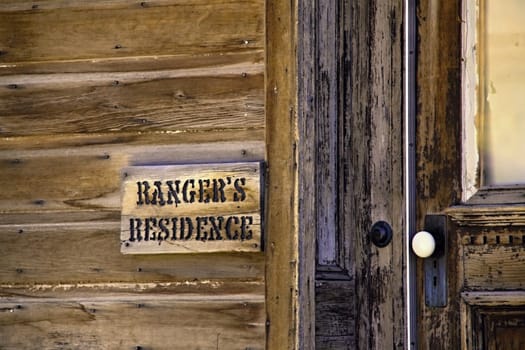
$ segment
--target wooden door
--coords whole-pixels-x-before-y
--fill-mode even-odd
[[[405,268],[405,222],[403,83],[403,26],[404,10],[402,1],[318,1],[299,2],[298,69],[298,123],[297,158],[299,195],[299,285],[301,349],[402,349],[406,347]],[[377,247],[370,239],[369,232],[376,221],[387,221],[394,231],[392,242],[383,247]]]
[[[525,240],[524,231],[525,219],[523,185],[493,185],[482,178],[486,168],[483,155],[486,151],[481,138],[486,129],[482,126],[484,105],[487,101],[483,80],[485,76],[484,68],[486,63],[484,22],[487,14],[485,7],[488,1],[426,1],[419,1],[417,15],[418,24],[417,105],[417,215],[419,228],[423,228],[426,214],[441,214],[446,216],[448,237],[446,244],[446,306],[431,307],[425,303],[424,260],[418,261],[418,340],[420,349],[521,349],[525,347]],[[520,41],[512,41],[513,50],[519,50]],[[519,78],[521,73],[508,75],[507,80]],[[490,89],[499,89],[502,94],[501,85],[495,84]],[[505,56],[513,55],[512,51],[507,51]],[[517,157],[514,162],[521,163],[521,158]]]

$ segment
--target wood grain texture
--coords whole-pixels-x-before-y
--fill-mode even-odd
[[[0,153],[0,165],[1,163],[0,180],[3,190],[0,196],[0,212],[54,211],[59,210],[120,210],[120,185],[122,168],[132,165],[165,164],[262,160],[264,156],[264,143],[257,141],[162,145],[157,144],[129,146],[117,138],[117,142],[102,145],[90,144],[80,147],[34,150],[6,151]]]
[[[297,34],[297,1],[270,0],[266,5],[267,50],[266,67],[266,134],[268,171],[266,221],[267,242],[266,253],[266,297],[268,322],[267,331],[267,349],[271,350],[290,349],[298,349],[298,284],[298,243],[299,235],[297,219],[298,207],[297,156],[297,65],[296,56]]]
[[[263,161],[266,157],[265,130],[265,2],[261,0],[164,0],[131,2],[120,0],[38,0],[33,2],[5,0],[0,6],[0,151],[0,348],[121,349],[266,349],[266,319],[278,319],[279,313],[293,312],[288,302],[266,309],[266,265],[271,266],[276,276],[281,272],[282,259],[269,262],[264,253],[219,253],[151,256],[133,256],[120,254],[120,185],[123,167],[168,164]],[[277,295],[288,293],[295,280],[289,275],[283,277],[289,283],[276,286]],[[279,238],[292,239],[287,229],[275,231]],[[283,338],[294,339],[286,330]]]
[[[404,270],[405,252],[403,235],[405,231],[404,212],[404,182],[403,157],[404,127],[402,119],[403,111],[403,73],[403,3],[399,1],[374,2],[361,1],[348,4],[351,25],[347,34],[350,38],[350,54],[348,66],[348,78],[345,82],[346,108],[342,138],[344,147],[343,154],[348,155],[343,172],[346,185],[344,203],[344,226],[352,229],[354,241],[356,299],[355,303],[357,347],[361,349],[397,349],[406,348],[405,290],[406,283]],[[378,248],[371,243],[368,233],[373,223],[382,219],[393,227],[394,239],[387,247]]]
[[[298,2],[297,55],[298,64],[297,69],[297,89],[298,103],[297,107],[298,149],[297,169],[298,175],[298,199],[300,204],[298,210],[298,231],[302,234],[298,242],[298,288],[299,292],[298,301],[298,316],[299,320],[298,337],[298,348],[306,350],[315,349],[315,330],[316,314],[315,289],[317,222],[316,212],[317,208],[316,201],[317,194],[315,187],[317,163],[315,153],[317,147],[316,136],[316,119],[317,115],[315,97],[317,91],[314,65],[316,61],[316,21],[316,1],[307,2]]]
[[[347,342],[339,349],[348,349],[355,348],[355,329],[356,317],[353,308],[349,307],[349,301],[354,300],[355,296],[355,285],[353,281],[316,281],[316,328],[315,332],[316,340],[316,348],[325,349],[326,343],[335,343],[343,341]],[[347,301],[347,305],[343,304],[343,300]]]
[[[82,299],[20,299],[0,303],[0,340],[0,347],[8,349],[12,348],[37,349],[45,348],[106,349],[252,349],[265,349],[264,300],[260,297],[249,299],[224,296],[202,295],[197,298],[181,300],[167,296],[142,296],[113,299],[96,298]]]
[[[458,1],[439,2],[425,0],[417,3],[417,50],[417,90],[416,147],[417,220],[416,227],[424,227],[424,218],[426,214],[442,212],[450,206],[459,204],[461,197],[461,145],[460,141],[461,123],[461,20],[460,5]],[[425,305],[423,285],[424,277],[423,262],[418,263],[417,278],[418,312],[418,349],[460,349],[459,338],[460,332],[458,295],[461,281],[461,270],[457,258],[459,254],[453,225],[449,225],[450,238],[448,249],[447,273],[449,277],[448,284],[448,304],[446,308],[429,308]]]
[[[340,23],[337,2],[331,2],[327,4],[316,3],[317,28],[316,37],[317,42],[314,73],[317,91],[314,95],[316,107],[316,124],[315,124],[317,147],[315,151],[316,163],[316,195],[315,202],[317,206],[317,261],[319,265],[338,266],[345,267],[344,259],[340,259],[341,251],[339,236],[339,217],[338,206],[340,186],[339,188],[338,160],[340,156],[338,135],[340,106],[340,80],[338,74],[340,61],[339,54],[340,41],[339,30]]]
[[[171,281],[209,279],[240,280],[263,279],[265,256],[261,253],[241,254],[207,254],[205,259],[202,255],[194,254],[180,256],[168,255],[121,255],[120,250],[120,221],[112,222],[88,222],[53,224],[34,224],[4,225],[0,226],[0,247],[2,258],[0,262],[0,284],[20,284],[43,283],[52,284],[88,282],[92,283],[129,282],[167,282]]]
[[[464,287],[470,290],[521,289],[525,288],[525,271],[523,268],[525,261],[525,247],[522,245],[511,246],[499,245],[477,245],[464,247],[462,259],[464,267]]]
[[[197,55],[209,53],[221,54],[226,52],[259,49],[264,48],[264,2],[259,0],[249,1],[232,1],[216,0],[212,1],[133,2],[111,1],[86,2],[76,1],[56,3],[46,2],[25,8],[4,6],[0,11],[0,22],[4,24],[0,29],[0,62],[5,63],[40,61],[73,60],[91,58],[95,59],[133,56],[172,55]]]
[[[10,64],[0,64],[0,76],[11,75],[34,74],[65,73],[135,72],[141,72],[171,70],[182,70],[198,68],[204,68],[212,66],[217,67],[229,65],[248,64],[259,64],[264,63],[264,50],[261,48],[252,50],[228,52],[217,55],[212,54],[196,55],[169,55],[129,56],[110,58],[84,59],[55,61],[21,62]]]
[[[6,137],[0,137],[0,151],[4,157],[8,158],[6,151],[16,155],[23,151],[45,150],[50,153],[52,149],[67,148],[74,148],[80,150],[87,150],[93,147],[103,150],[105,148],[132,146],[140,147],[156,145],[163,145],[159,148],[169,147],[176,145],[192,145],[197,149],[201,148],[198,144],[207,144],[214,142],[223,144],[227,142],[237,143],[241,142],[249,146],[252,141],[259,142],[264,149],[264,128],[255,128],[253,129],[238,129],[212,130],[204,132],[192,132],[188,131],[178,132],[149,132],[145,133],[129,132],[116,132],[89,134],[67,134]],[[241,151],[241,158],[249,159],[252,155],[250,149],[245,149]],[[186,155],[183,159],[189,159],[190,155]],[[136,158],[138,152],[134,152]]]
[[[462,349],[470,350],[477,349],[502,349],[517,350],[523,348],[525,320],[525,311],[524,307],[525,300],[523,291],[483,291],[481,292],[465,292],[461,294],[463,300],[461,317],[462,319]]]
[[[164,282],[114,282],[42,284],[38,283],[26,284],[0,284],[0,294],[3,302],[14,302],[22,298],[29,299],[84,299],[93,298],[98,299],[102,298],[116,300],[130,298],[136,298],[142,295],[147,296],[151,295],[164,296],[178,301],[194,300],[200,297],[213,296],[218,300],[245,299],[255,300],[264,298],[264,279],[222,279],[199,279],[175,280]]]
[[[186,130],[242,128],[264,128],[263,65],[240,64],[231,66],[196,68],[185,70],[109,73],[83,73],[0,76],[0,98],[3,102],[0,108],[0,136],[74,133],[84,133],[130,131],[161,131],[180,132]]]

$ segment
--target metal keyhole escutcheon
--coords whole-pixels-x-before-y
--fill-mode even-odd
[[[381,248],[387,246],[391,242],[393,234],[391,226],[387,222],[383,221],[379,221],[374,223],[369,233],[370,239],[374,245]]]

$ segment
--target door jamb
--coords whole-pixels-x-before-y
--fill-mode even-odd
[[[404,46],[405,55],[404,64],[404,76],[405,134],[405,196],[406,200],[405,217],[406,222],[405,231],[405,245],[406,267],[407,278],[406,293],[407,347],[410,349],[418,349],[417,336],[417,297],[416,274],[416,258],[411,249],[411,240],[416,231],[416,155],[415,148],[416,128],[415,124],[416,114],[416,49],[417,31],[416,20],[416,7],[415,0],[404,0],[404,7],[405,11],[404,22],[404,33],[405,37]]]

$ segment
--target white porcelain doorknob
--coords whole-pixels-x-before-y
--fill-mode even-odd
[[[421,258],[426,258],[432,255],[436,248],[436,243],[435,239],[432,234],[426,231],[420,231],[413,236],[412,243],[412,249],[417,256]]]

